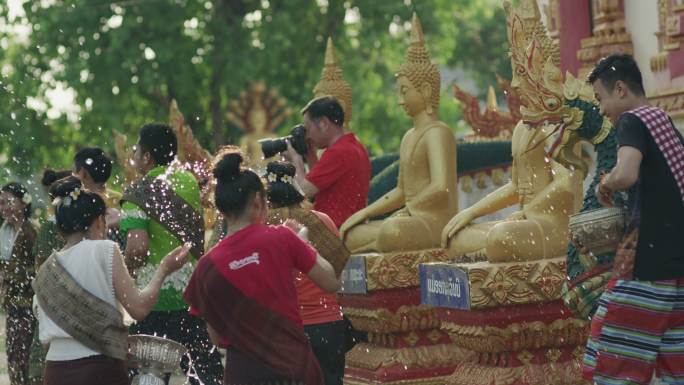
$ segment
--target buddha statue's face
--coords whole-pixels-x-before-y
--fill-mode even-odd
[[[409,116],[414,117],[426,110],[426,100],[429,100],[429,95],[425,95],[425,91],[422,91],[415,87],[408,77],[400,75],[396,79],[398,95],[398,103],[406,112]],[[429,89],[429,87],[421,87],[425,89]]]

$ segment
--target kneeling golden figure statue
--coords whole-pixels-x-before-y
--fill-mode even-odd
[[[528,261],[564,255],[567,246],[568,228],[568,217],[576,211],[582,197],[581,173],[575,173],[547,157],[545,149],[548,137],[565,125],[578,125],[582,123],[582,113],[576,109],[567,107],[563,96],[563,82],[559,66],[560,60],[558,50],[545,34],[539,34],[530,41],[523,32],[523,27],[514,20],[509,31],[513,77],[512,85],[520,95],[522,103],[521,111],[523,118],[514,129],[512,137],[512,156],[513,160],[511,181],[452,218],[443,231],[442,244],[452,256],[486,257],[490,262]],[[475,219],[516,204],[520,204],[520,210],[501,221],[472,224]],[[523,14],[527,11],[531,20],[538,18],[536,6],[523,7]]]
[[[440,243],[440,235],[444,226],[458,210],[456,162],[456,144],[454,135],[447,125],[437,119],[440,96],[440,76],[438,68],[431,60],[426,47],[419,18],[414,14],[412,24],[411,41],[406,60],[396,75],[399,103],[412,118],[415,126],[403,136],[400,151],[400,167],[397,187],[366,208],[356,213],[342,225],[341,230],[348,248],[354,253],[375,251],[382,252],[423,250],[438,247]],[[395,212],[388,219],[366,222],[372,218]]]

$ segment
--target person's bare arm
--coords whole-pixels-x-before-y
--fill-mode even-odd
[[[311,198],[315,197],[319,190],[313,183],[309,182],[306,178],[306,167],[304,159],[300,154],[296,152],[289,142],[287,144],[288,148],[286,157],[294,166],[296,170],[295,180],[302,190],[307,198]],[[318,161],[317,156],[314,163],[314,164]],[[312,167],[311,162],[309,167]]]
[[[157,300],[162,283],[167,276],[182,267],[187,261],[187,257],[189,252],[189,246],[185,245],[175,249],[164,258],[157,269],[152,279],[144,289],[139,290],[129,272],[122,255],[118,248],[115,248],[115,252],[113,258],[113,283],[116,299],[122,304],[124,308],[134,319],[139,321],[145,318],[153,308]]]
[[[341,280],[337,277],[331,264],[319,255],[317,255],[316,262],[314,266],[307,275],[315,284],[323,290],[330,293],[337,292],[341,287]]]
[[[606,188],[612,191],[623,191],[628,189],[634,185],[638,179],[639,175],[640,166],[643,156],[641,152],[637,148],[629,146],[623,146],[618,149],[617,160],[615,167],[604,177],[602,185]]]
[[[128,231],[126,244],[126,248],[124,252],[126,265],[130,269],[136,269],[144,265],[147,259],[149,247],[149,236],[145,230],[137,229],[133,229]]]

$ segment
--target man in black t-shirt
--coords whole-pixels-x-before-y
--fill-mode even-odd
[[[598,384],[649,384],[655,372],[667,382],[684,383],[684,252],[684,140],[664,111],[650,105],[645,95],[640,71],[632,56],[615,54],[600,61],[589,77],[603,114],[612,121],[617,131],[619,146],[616,165],[601,181],[596,190],[597,197],[602,204],[609,206],[613,191],[628,191],[626,234],[616,254],[613,271],[614,276],[600,300],[598,310],[592,321],[591,335],[584,358],[583,377]]]

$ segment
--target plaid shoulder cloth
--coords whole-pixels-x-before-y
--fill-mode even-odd
[[[643,106],[628,112],[636,116],[646,125],[656,144],[663,154],[667,163],[675,178],[677,184],[679,188],[683,203],[684,203],[684,145],[677,135],[676,130],[665,111],[657,107],[649,106]]]

